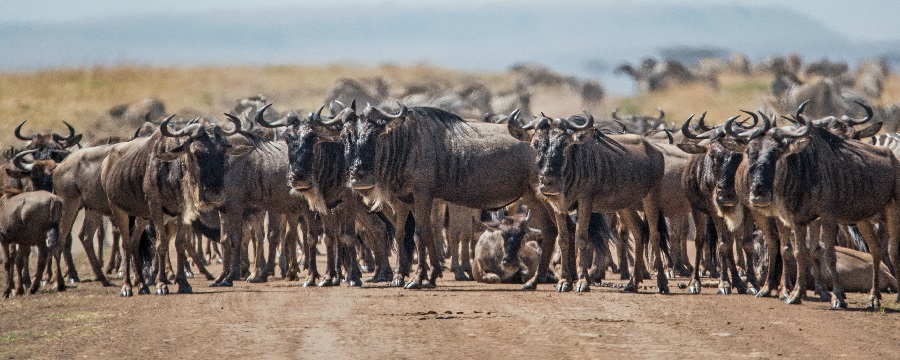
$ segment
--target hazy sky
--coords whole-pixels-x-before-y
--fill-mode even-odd
[[[0,23],[45,22],[60,22],[113,17],[124,15],[151,14],[162,14],[180,12],[206,12],[220,10],[231,11],[264,12],[278,7],[313,8],[331,7],[352,9],[354,1],[344,0],[332,0],[325,4],[320,0],[310,1],[267,0],[263,4],[242,0],[159,0],[138,2],[115,0],[87,0],[83,1],[61,0],[37,0],[33,1],[0,1]],[[666,3],[693,4],[741,4],[747,6],[778,6],[787,7],[806,14],[854,40],[883,40],[900,38],[900,1],[894,0],[805,0],[799,1],[769,0],[601,0],[596,2],[623,3],[630,1],[643,4]],[[398,6],[413,6],[420,3],[439,3],[451,7],[460,7],[487,2],[517,4],[514,0],[376,0],[383,3]],[[554,3],[550,1],[530,0],[531,3]]]

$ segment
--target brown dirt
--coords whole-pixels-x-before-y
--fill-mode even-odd
[[[183,358],[202,356],[289,358],[703,358],[723,357],[746,358],[855,357],[859,355],[900,358],[900,315],[894,293],[885,295],[886,310],[875,312],[856,311],[864,307],[864,294],[849,294],[850,311],[831,311],[827,302],[808,300],[801,306],[788,306],[775,299],[757,299],[749,295],[716,295],[711,287],[699,295],[689,295],[676,287],[687,279],[673,279],[673,295],[658,295],[645,288],[640,294],[627,294],[610,287],[593,287],[591,294],[556,293],[550,285],[542,285],[537,292],[521,292],[516,285],[490,285],[444,280],[436,290],[413,291],[370,285],[360,288],[306,288],[277,279],[265,284],[238,283],[230,289],[208,288],[204,279],[191,279],[196,294],[186,295],[118,297],[119,287],[102,287],[96,282],[85,282],[60,294],[42,290],[39,294],[0,301],[0,358],[108,358],[112,357]]]

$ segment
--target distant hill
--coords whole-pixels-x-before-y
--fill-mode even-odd
[[[794,11],[779,8],[726,5],[701,6],[632,4],[628,5],[595,4],[585,1],[551,6],[502,1],[464,7],[445,5],[360,5],[353,7],[322,7],[311,10],[299,6],[251,13],[221,12],[166,15],[140,14],[132,17],[64,23],[0,25],[0,47],[6,50],[0,61],[0,70],[28,70],[56,67],[125,63],[159,65],[320,63],[343,62],[362,64],[428,62],[457,69],[501,70],[518,61],[536,61],[570,74],[593,75],[587,63],[611,65],[654,55],[661,48],[674,45],[709,46],[743,52],[755,58],[798,51],[808,60],[822,58],[853,60],[883,55],[900,47],[900,41],[876,43],[852,42],[825,25]]]

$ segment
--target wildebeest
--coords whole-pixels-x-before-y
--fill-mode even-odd
[[[472,272],[474,279],[479,282],[490,283],[522,283],[532,277],[536,270],[539,262],[541,249],[538,243],[534,241],[526,241],[532,230],[528,227],[529,217],[526,213],[513,216],[506,216],[499,220],[484,224],[486,228],[477,241],[475,247]],[[556,282],[551,276],[549,282]],[[547,282],[545,278],[540,282]]]
[[[4,267],[7,273],[7,282],[1,296],[5,298],[10,296],[13,285],[13,264],[16,259],[25,259],[11,254],[10,249],[16,245],[20,247],[18,251],[24,251],[24,247],[37,246],[39,252],[38,256],[37,269],[28,293],[34,294],[40,285],[43,270],[46,265],[49,253],[57,248],[59,241],[59,222],[61,207],[61,202],[58,197],[46,191],[40,191],[28,192],[12,196],[0,196],[0,246],[4,254]],[[21,295],[24,291],[22,272],[27,263],[23,261],[18,264],[19,285],[16,294]],[[66,290],[58,260],[56,266],[56,273],[57,291]]]
[[[311,209],[319,214],[322,220],[328,248],[326,274],[319,286],[337,285],[341,264],[347,269],[348,275],[347,281],[349,286],[361,286],[360,271],[356,258],[356,249],[359,237],[374,254],[375,274],[370,281],[377,282],[390,281],[392,273],[388,258],[390,250],[387,227],[376,214],[370,214],[360,198],[345,186],[347,173],[345,163],[343,144],[336,139],[318,135],[323,131],[328,132],[327,125],[322,123],[321,111],[311,115],[304,121],[295,118],[284,125],[290,126],[285,135],[290,166],[288,178],[291,192],[305,198]],[[310,257],[310,266],[314,266],[315,248],[309,247],[304,249]],[[311,285],[315,280],[313,274],[304,285]],[[273,127],[279,124],[260,123],[264,126]],[[333,129],[330,133],[337,133],[340,129]]]
[[[764,126],[738,135],[742,142],[724,142],[735,150],[743,150],[748,164],[744,173],[738,171],[737,192],[748,192],[750,205],[758,212],[766,213],[792,228],[795,234],[792,243],[798,270],[794,291],[787,297],[786,304],[799,304],[806,291],[806,271],[801,271],[807,267],[806,226],[815,219],[821,220],[821,240],[823,247],[823,260],[835,283],[831,301],[834,308],[846,308],[841,282],[836,272],[835,239],[839,224],[856,224],[870,249],[874,260],[872,288],[867,306],[874,309],[880,306],[879,272],[881,259],[881,245],[875,237],[872,222],[877,222],[882,214],[886,217],[887,228],[891,244],[896,244],[900,227],[900,211],[897,200],[900,193],[900,164],[888,149],[853,141],[846,141],[822,128],[817,127],[801,113],[808,102],[799,107],[795,116],[803,124],[797,127],[773,127],[767,116],[763,116]],[[900,260],[894,257],[895,269]]]
[[[556,229],[543,204],[537,200],[533,184],[537,183],[534,150],[510,136],[504,125],[476,122],[466,122],[454,114],[439,109],[427,107],[407,107],[401,105],[398,113],[392,115],[374,107],[367,107],[359,118],[354,109],[349,108],[333,120],[343,122],[342,136],[349,163],[349,185],[373,204],[387,204],[398,214],[408,214],[411,208],[414,220],[419,266],[413,279],[406,284],[407,289],[433,285],[442,272],[442,260],[438,255],[430,217],[434,198],[459,205],[480,209],[498,209],[522,197],[532,212],[533,220],[546,239],[555,238]],[[527,289],[534,289],[537,280],[546,273],[553,241],[543,241],[542,264],[533,278],[523,286]],[[431,259],[431,274],[429,278],[426,260]]]
[[[581,126],[575,123],[577,117],[551,120],[545,117],[538,118],[524,126],[520,126],[514,116],[510,121],[509,132],[524,142],[529,142],[536,151],[539,170],[538,189],[553,208],[559,233],[559,245],[562,256],[561,289],[565,291],[573,285],[574,245],[578,245],[581,251],[589,244],[590,213],[627,210],[620,212],[627,226],[638,240],[646,236],[642,222],[649,226],[650,251],[659,256],[661,228],[665,230],[665,221],[660,210],[660,183],[664,173],[664,157],[658,148],[640,135],[607,135],[595,130],[593,117],[586,113]],[[643,246],[635,246],[635,269],[626,291],[635,291],[643,278]],[[589,291],[588,268],[590,264],[583,255],[577,265],[579,280],[575,287],[576,291]],[[661,257],[657,256],[655,263],[658,291],[668,293],[667,279],[663,269]],[[568,234],[567,219],[571,210],[578,210],[574,239]],[[644,210],[645,220],[639,218],[634,210]],[[534,128],[536,134],[529,136],[526,131]]]
[[[15,137],[20,140],[27,141],[28,143],[16,151],[33,150],[38,150],[34,155],[34,159],[43,160],[52,159],[57,162],[61,162],[68,153],[66,150],[79,144],[82,138],[82,134],[76,134],[74,127],[68,123],[64,121],[70,135],[65,136],[55,133],[39,133],[27,135],[22,134],[21,130],[27,120],[21,123],[15,128],[14,133]]]
[[[173,116],[168,116],[151,136],[113,145],[102,165],[101,182],[112,211],[112,219],[120,229],[130,229],[128,216],[134,216],[144,221],[136,221],[130,236],[122,240],[125,257],[125,281],[121,296],[131,296],[130,262],[132,257],[138,260],[137,265],[142,264],[137,252],[138,238],[147,220],[152,221],[157,234],[158,264],[165,264],[170,236],[175,234],[178,266],[175,280],[179,286],[179,292],[192,292],[184,274],[184,242],[177,239],[182,239],[182,224],[188,223],[195,218],[200,206],[220,204],[224,199],[224,175],[227,169],[226,159],[230,156],[242,155],[252,150],[252,146],[230,144],[226,137],[237,133],[241,130],[240,122],[234,122],[235,129],[227,132],[217,125],[204,122],[191,124],[184,128],[173,132],[168,126]],[[168,294],[166,267],[160,265],[156,294]],[[142,275],[139,271],[137,277],[141,292],[148,291]]]
[[[658,129],[660,125],[664,125],[665,114],[661,109],[657,108],[658,113],[657,117],[642,115],[627,115],[621,118],[618,114],[620,108],[616,108],[611,115],[613,119],[621,124],[625,127],[625,132],[635,134],[644,134],[649,131]]]
[[[158,123],[161,119],[165,117],[166,113],[165,105],[161,100],[153,98],[148,98],[133,103],[116,105],[109,110],[108,114],[112,119],[120,121],[130,128],[135,128],[146,122]]]

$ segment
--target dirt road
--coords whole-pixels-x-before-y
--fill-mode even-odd
[[[865,306],[863,294],[850,294],[851,311],[831,311],[827,302],[809,300],[800,306],[787,306],[774,299],[757,299],[749,295],[717,295],[708,287],[702,295],[690,295],[673,287],[675,294],[664,296],[651,293],[625,294],[614,288],[595,287],[590,294],[556,293],[549,284],[534,292],[521,292],[517,286],[443,281],[437,290],[413,291],[377,286],[358,288],[303,288],[277,279],[266,284],[240,283],[229,289],[209,288],[204,280],[193,279],[194,295],[118,297],[118,287],[103,288],[97,283],[83,283],[61,294],[45,292],[0,302],[0,358],[110,358],[114,357],[185,358],[226,356],[245,358],[384,358],[692,358],[857,357],[900,358],[900,314],[894,294],[885,294],[887,308],[880,312],[855,311]]]

